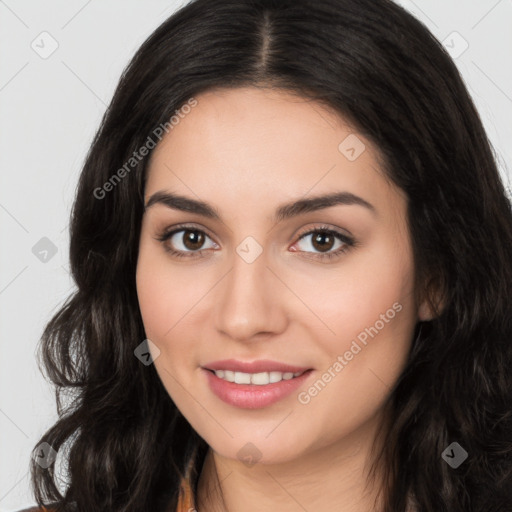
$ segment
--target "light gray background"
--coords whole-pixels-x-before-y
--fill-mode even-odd
[[[55,422],[57,415],[52,389],[39,372],[33,355],[45,325],[74,287],[68,272],[68,220],[78,176],[87,150],[124,67],[145,38],[184,2],[157,0],[143,2],[134,0],[35,1],[0,0],[0,215],[1,237],[0,270],[0,512],[17,510],[35,503],[30,491],[28,466],[31,451],[42,433]],[[401,4],[425,23],[437,38],[448,43],[457,54],[469,45],[455,60],[470,90],[498,156],[501,174],[508,185],[512,170],[512,0],[399,0]],[[43,237],[50,238],[58,252],[45,263],[33,255],[32,248]],[[46,30],[59,45],[54,53],[43,59],[32,47],[32,43],[41,52],[51,50],[51,39],[39,35]]]

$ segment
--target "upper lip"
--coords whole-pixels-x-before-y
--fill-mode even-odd
[[[247,373],[258,373],[276,371],[284,373],[292,372],[293,373],[301,372],[311,369],[307,367],[301,367],[275,361],[267,360],[260,360],[249,362],[239,361],[231,359],[210,362],[202,367],[208,370],[226,370]]]

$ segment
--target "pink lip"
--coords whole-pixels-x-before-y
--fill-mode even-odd
[[[247,409],[256,409],[265,407],[271,405],[289,395],[303,384],[309,377],[313,370],[306,371],[301,375],[291,379],[265,385],[239,384],[229,382],[217,377],[213,371],[204,368],[201,370],[205,373],[209,385],[212,392],[224,402],[237,407]],[[270,370],[273,371],[283,371],[281,370]]]
[[[248,373],[256,373],[276,371],[284,373],[290,372],[293,373],[302,372],[312,368],[294,366],[270,360],[261,360],[250,362],[239,361],[232,359],[222,360],[212,362],[204,365],[203,368],[209,370],[227,370]]]

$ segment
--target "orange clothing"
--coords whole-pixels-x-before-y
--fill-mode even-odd
[[[181,480],[179,492],[179,497],[176,512],[197,512],[195,505],[195,498],[193,492],[190,476],[194,463],[197,451],[197,446],[193,454],[189,459],[185,469],[185,473]]]
[[[192,490],[190,483],[188,479],[183,478],[181,482],[180,489],[180,494],[176,510],[176,512],[196,512],[194,498]]]

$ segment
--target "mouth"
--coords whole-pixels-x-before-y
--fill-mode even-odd
[[[253,373],[228,370],[213,370],[208,368],[204,368],[208,371],[214,374],[218,378],[227,382],[238,384],[260,386],[266,386],[270,384],[274,384],[286,380],[292,380],[312,370],[310,369],[294,372],[289,372],[273,371]]]
[[[202,371],[206,378],[205,383],[213,394],[223,402],[241,409],[261,409],[269,406],[290,396],[302,386],[306,386],[310,376],[314,373],[314,369],[305,369],[294,372],[271,371],[254,373],[220,369],[216,370],[202,367]]]
[[[274,373],[278,372],[283,374],[287,374],[291,373],[293,375],[302,373],[305,371],[313,369],[305,366],[298,366],[271,360],[266,360],[244,361],[231,359],[209,362],[202,367],[207,370],[240,373],[247,374]]]

